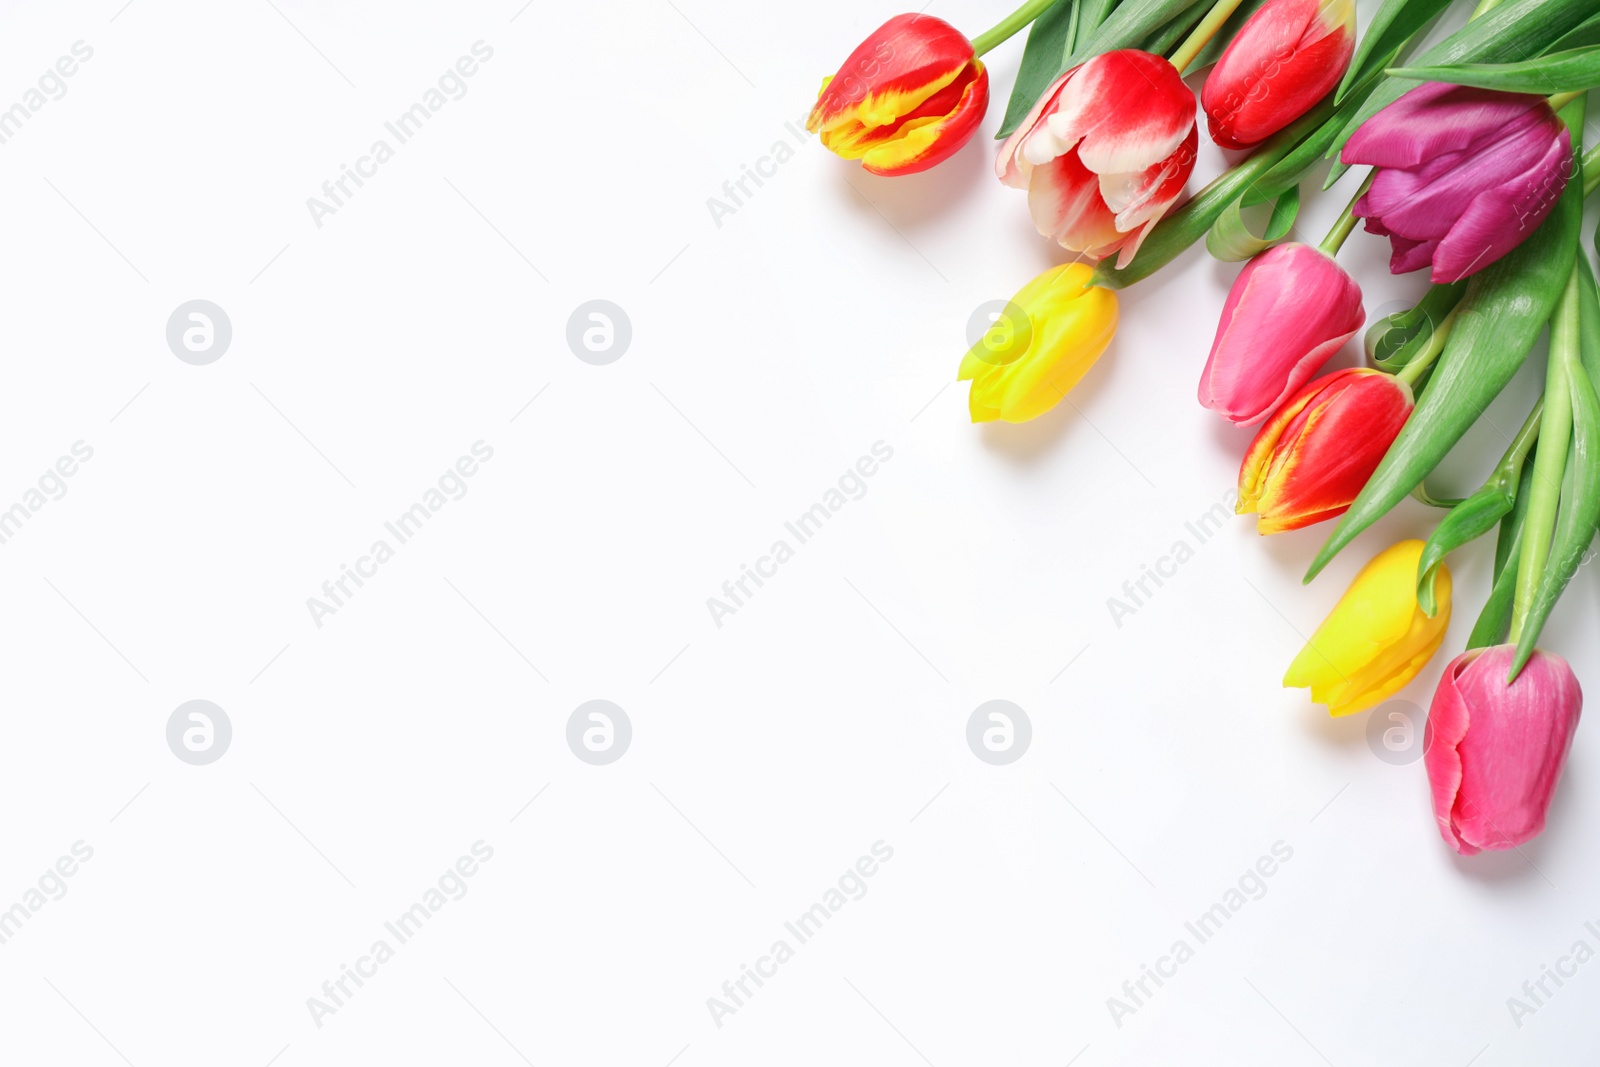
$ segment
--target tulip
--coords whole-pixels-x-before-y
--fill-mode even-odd
[[[1236,279],[1227,298],[1199,388],[1200,403],[1243,427],[1264,421],[1284,399],[1300,388],[1365,323],[1361,291],[1354,279],[1319,249],[1296,242],[1273,247],[1251,259]]]
[[[1543,97],[1429,83],[1412,90],[1365,122],[1345,144],[1340,158],[1346,163],[1379,166],[1370,189],[1355,205],[1369,232],[1391,238],[1391,273],[1400,274],[1431,266],[1433,283],[1452,283],[1502,258],[1536,230],[1555,205],[1574,170],[1571,134]]]
[[[988,101],[988,76],[970,41],[950,24],[930,15],[904,14],[890,19],[852,52],[836,74],[826,79],[805,126],[831,151],[846,159],[860,159],[865,170],[888,177],[926,170],[948,158],[972,137],[984,115]]]
[[[1451,613],[1451,577],[1445,564],[1438,567],[1435,589],[1439,609],[1431,618],[1420,609],[1416,595],[1419,561],[1425,544],[1419,540],[1406,540],[1389,547],[1366,564],[1325,621],[1291,664],[1284,678],[1284,687],[1309,687],[1312,701],[1326,705],[1331,716],[1342,716],[1365,710],[1387,699],[1415,677],[1442,643]]]
[[[1388,374],[1368,368],[1350,368],[1314,380],[1281,407],[1258,432],[1245,455],[1239,475],[1238,514],[1257,513],[1259,534],[1268,534],[1297,529],[1343,514],[1364,486],[1404,424],[1414,405],[1410,386]]]
[[[1096,362],[1114,335],[1118,319],[1118,301],[1113,291],[1088,284],[1093,272],[1085,263],[1070,263],[1051,268],[1028,283],[1013,298],[1007,312],[1021,321],[1004,323],[997,340],[994,329],[970,349],[961,362],[957,380],[971,380],[969,406],[972,422],[1002,420],[1015,423],[1030,420],[1053,408]]]
[[[1300,118],[1339,83],[1349,64],[1355,48],[1355,8],[1353,0],[1270,0],[1245,22],[1203,84],[1201,103],[1212,139],[1224,149],[1243,149],[1256,145]]]
[[[1099,259],[1119,252],[1118,267],[1130,262],[1143,239],[1178,199],[1195,165],[1197,138],[1195,99],[1170,62],[1138,49],[1107,52],[1071,69],[1046,90],[1022,124],[1001,146],[995,169],[1004,185],[1027,190],[1030,210],[1037,230],[1066,248]]]
[[[1583,693],[1569,664],[1559,655],[1537,650],[1513,683],[1505,683],[1516,653],[1512,644],[1464,652],[1447,666],[1432,702],[1427,723],[1424,757],[1437,824],[1446,842],[1461,855],[1519,846],[1541,833],[1580,716]]]

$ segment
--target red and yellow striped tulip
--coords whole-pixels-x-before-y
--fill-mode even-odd
[[[984,116],[988,101],[988,76],[970,41],[952,25],[929,15],[903,14],[890,19],[853,51],[835,75],[826,78],[806,124],[826,148],[845,159],[859,159],[867,172],[894,177],[925,170],[947,159],[972,137]]]
[[[1344,514],[1364,486],[1405,423],[1414,405],[1410,387],[1388,374],[1368,368],[1350,368],[1314,380],[1283,405],[1259,431],[1244,457],[1239,476],[1238,514],[1256,513],[1261,535],[1293,530]]]

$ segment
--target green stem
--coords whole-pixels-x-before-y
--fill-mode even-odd
[[[1572,431],[1572,411],[1569,378],[1572,364],[1577,360],[1580,342],[1579,275],[1575,267],[1553,313],[1540,446],[1536,454],[1522,547],[1518,566],[1508,642],[1514,644],[1519,640],[1542,579],[1555,526]]]
[[[1534,405],[1521,428],[1489,479],[1489,484],[1507,493],[1514,493],[1520,481],[1523,466],[1527,456],[1537,442],[1541,431],[1544,398],[1542,396]]]
[[[1181,74],[1205,47],[1241,4],[1243,0],[1217,0],[1210,11],[1173,54],[1170,60]]]
[[[1585,197],[1591,196],[1600,185],[1600,141],[1587,150],[1582,157],[1583,193]]]
[[[1452,310],[1431,333],[1427,343],[1416,356],[1395,374],[1395,379],[1411,388],[1442,352],[1455,321],[1456,311]]]
[[[1357,203],[1370,187],[1378,170],[1373,167],[1346,206],[1338,221],[1319,245],[1320,250],[1330,258],[1335,258],[1344,243],[1357,224],[1355,209]]]
[[[1554,94],[1546,99],[1551,109],[1558,112],[1569,103],[1576,99],[1585,95],[1587,90],[1580,90]]]
[[[972,45],[976,56],[982,56],[1014,35],[1023,28],[1033,22],[1043,11],[1051,6],[1057,0],[1027,0],[1023,4],[1000,22],[990,29],[972,39]]]
[[[1470,15],[1468,21],[1478,18],[1498,5],[1502,0],[1482,0]]]

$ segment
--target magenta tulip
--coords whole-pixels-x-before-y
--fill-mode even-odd
[[[1329,257],[1313,246],[1288,242],[1255,256],[1238,276],[1229,293],[1199,387],[1199,402],[1241,426],[1252,426],[1268,418],[1284,399],[1298,391],[1365,322],[1361,290],[1355,281]]]
[[[1427,722],[1424,761],[1430,782],[1434,812],[1444,840],[1461,855],[1515,847],[1537,836],[1542,830],[1583,706],[1580,686],[1568,663],[1558,655],[1536,650],[1513,684],[1505,684],[1516,651],[1512,644],[1465,651],[1447,666],[1434,697]]]
[[[1412,90],[1368,120],[1347,142],[1340,157],[1346,163],[1378,166],[1374,182],[1354,208],[1369,232],[1391,238],[1391,273],[1400,274],[1431,266],[1433,283],[1452,283],[1500,259],[1526,239],[1552,210],[1573,172],[1573,150],[1569,131],[1543,97],[1429,83]]]

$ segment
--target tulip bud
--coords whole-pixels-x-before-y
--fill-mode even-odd
[[[1284,399],[1300,388],[1365,323],[1361,290],[1353,278],[1316,247],[1289,242],[1269,249],[1251,260],[1236,279],[1227,298],[1199,388],[1200,403],[1243,427],[1264,421]]]
[[[1369,232],[1391,238],[1391,273],[1400,274],[1430,266],[1433,283],[1453,283],[1500,259],[1536,230],[1556,204],[1574,170],[1571,134],[1543,97],[1429,83],[1412,90],[1367,120],[1351,137],[1340,154],[1343,163],[1378,166],[1372,185],[1354,206]]]
[[[1170,62],[1147,52],[1127,49],[1101,54],[1068,71],[1045,92],[1027,117],[1000,148],[995,171],[1004,185],[1027,190],[1030,211],[1038,232],[1066,248],[1099,259],[1119,252],[1118,266],[1126,266],[1145,237],[1179,198],[1196,162],[1195,98]]]
[[[1354,55],[1356,16],[1353,0],[1270,0],[1245,22],[1206,79],[1200,99],[1212,138],[1220,147],[1238,150],[1256,145],[1300,118],[1339,83]]]
[[[1301,528],[1343,514],[1364,486],[1404,424],[1414,405],[1410,388],[1392,376],[1373,369],[1350,368],[1314,380],[1283,405],[1258,432],[1245,455],[1239,475],[1238,514],[1258,513],[1258,533],[1268,534]]]
[[[1582,690],[1568,663],[1559,655],[1537,650],[1511,685],[1505,682],[1516,654],[1513,644],[1465,651],[1448,665],[1436,691],[1427,720],[1424,757],[1436,820],[1446,842],[1460,855],[1517,847],[1541,833],[1582,709]]]
[[[1312,701],[1327,705],[1330,715],[1343,716],[1371,708],[1400,690],[1422,669],[1443,641],[1451,610],[1451,577],[1447,567],[1440,564],[1435,588],[1439,609],[1432,618],[1421,611],[1416,596],[1418,565],[1425,544],[1418,539],[1395,544],[1369,561],[1288,669],[1283,681],[1284,687],[1309,687]]]
[[[831,151],[847,159],[860,159],[866,171],[894,177],[927,169],[953,155],[977,130],[988,104],[988,76],[970,41],[950,24],[930,15],[902,14],[889,20],[851,53],[836,74],[826,79],[805,126]]]
[[[1016,423],[1030,420],[1053,408],[1096,362],[1114,335],[1118,319],[1118,300],[1112,291],[1089,284],[1093,271],[1083,263],[1070,263],[1051,268],[1028,283],[1013,298],[1006,312],[1022,321],[1004,323],[997,343],[993,330],[970,349],[961,362],[957,380],[971,380],[969,406],[972,422],[1000,420]]]

